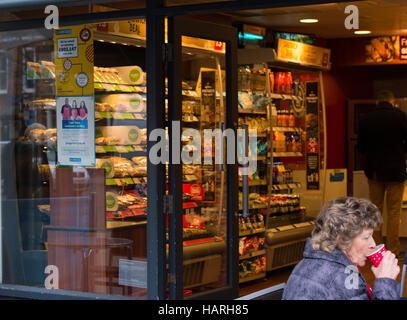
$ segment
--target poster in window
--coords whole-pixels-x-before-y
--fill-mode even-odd
[[[75,166],[95,166],[96,162],[95,146],[94,109],[94,96],[72,96],[70,97],[56,97],[57,133],[57,147],[58,165]]]
[[[320,150],[319,127],[319,111],[318,88],[318,82],[308,82],[306,85],[306,174],[307,190],[319,190],[320,186],[319,179],[319,154]]]
[[[93,30],[91,25],[77,25],[58,29],[54,31],[55,78],[56,96],[57,132],[57,145],[58,165],[71,166],[95,166],[96,162],[95,145],[95,129],[94,125],[95,119],[94,74]]]

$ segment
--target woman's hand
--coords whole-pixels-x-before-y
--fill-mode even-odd
[[[393,252],[387,251],[383,254],[383,258],[381,262],[378,267],[371,266],[373,267],[371,269],[376,278],[390,278],[395,280],[400,272],[400,268],[398,264],[398,260]]]

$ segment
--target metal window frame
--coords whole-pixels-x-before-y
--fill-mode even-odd
[[[169,73],[168,77],[169,89],[169,121],[182,121],[182,109],[178,106],[182,105],[181,84],[182,74],[181,76],[182,49],[181,36],[187,36],[226,42],[225,70],[228,76],[226,83],[226,107],[232,107],[226,111],[226,127],[236,131],[237,126],[237,29],[230,26],[216,25],[212,23],[191,20],[184,17],[169,17],[168,26],[169,30],[168,41],[170,47],[172,59],[169,63]],[[227,269],[226,286],[186,297],[185,299],[214,299],[218,296],[224,299],[234,299],[238,293],[238,246],[237,207],[238,199],[237,195],[238,177],[238,171],[237,164],[226,164],[227,204],[227,255],[226,259]],[[183,299],[183,282],[182,273],[183,267],[182,210],[182,164],[172,164],[168,167],[170,171],[170,184],[169,189],[172,193],[172,211],[169,217],[169,230],[170,248],[169,252],[171,281],[169,281],[169,287],[170,299]]]
[[[156,76],[151,78],[156,80],[147,82],[147,113],[147,134],[156,128],[164,128],[165,111],[164,88],[164,78],[161,66],[163,65],[164,59],[162,52],[164,44],[164,17],[158,14],[151,14],[152,10],[161,7],[163,0],[149,0],[147,9],[117,11],[85,14],[70,16],[60,16],[59,26],[64,26],[133,19],[137,17],[147,18],[146,64],[148,73]],[[150,195],[148,199],[147,246],[147,291],[149,300],[165,300],[166,273],[165,238],[165,221],[163,211],[163,198],[165,194],[165,165],[153,165],[148,162],[148,189]],[[138,300],[140,299],[116,295],[116,296],[88,293],[80,293],[67,290],[49,290],[20,285],[6,284],[0,284],[0,296],[33,299],[49,299],[53,296],[57,299],[127,299]],[[44,19],[29,19],[0,23],[0,32],[35,29],[44,28]],[[148,143],[148,151],[152,146]]]

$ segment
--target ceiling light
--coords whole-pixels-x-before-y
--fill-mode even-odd
[[[372,32],[368,30],[357,30],[353,32],[355,33],[354,34],[358,35],[362,35],[369,34]]]
[[[319,22],[319,20],[314,18],[309,18],[305,19],[301,19],[300,22],[303,23],[315,23]]]

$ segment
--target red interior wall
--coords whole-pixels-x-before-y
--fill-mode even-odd
[[[374,95],[374,79],[381,78],[376,69],[377,67],[364,66],[360,67],[354,66],[344,66],[344,61],[361,60],[364,53],[360,48],[355,49],[355,45],[354,39],[337,39],[327,41],[325,47],[331,48],[331,58],[332,66],[331,70],[323,73],[324,92],[326,107],[326,112],[327,150],[327,169],[347,168],[347,100],[352,99],[371,99]]]
[[[327,149],[327,169],[342,168],[346,167],[345,157],[346,155],[346,112],[345,108],[346,102],[346,98],[340,86],[334,76],[331,72],[323,72],[323,77],[322,75],[325,101],[326,119]]]

